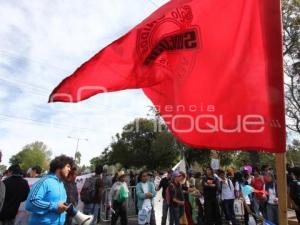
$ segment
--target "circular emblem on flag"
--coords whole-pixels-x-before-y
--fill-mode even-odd
[[[192,25],[193,15],[191,7],[187,5],[180,8],[176,8],[156,20],[150,21],[138,30],[137,45],[137,51],[140,58],[145,66],[159,65],[170,70],[170,72],[178,78],[185,78],[188,73],[192,70],[196,60],[196,56],[201,46],[200,30],[199,27]]]

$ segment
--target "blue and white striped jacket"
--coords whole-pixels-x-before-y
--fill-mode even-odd
[[[65,221],[65,213],[58,214],[57,209],[60,203],[66,202],[67,196],[64,186],[63,182],[54,174],[51,173],[37,181],[32,187],[26,202],[25,208],[32,213],[29,221],[29,225],[64,225]]]

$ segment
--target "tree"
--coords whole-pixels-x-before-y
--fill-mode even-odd
[[[263,152],[257,152],[258,158],[259,158],[259,162],[255,164],[252,164],[251,155],[249,152],[245,151],[240,151],[242,152],[238,152],[236,157],[234,161],[234,166],[235,164],[236,168],[241,168],[239,167],[244,166],[242,162],[245,161],[245,162],[251,164],[249,165],[255,166],[259,168],[263,165],[269,165],[274,167],[275,165],[275,158],[274,154]]]
[[[0,177],[7,169],[8,168],[4,165],[0,165]]]
[[[149,169],[165,169],[175,164],[176,160],[178,159],[179,153],[178,146],[174,137],[167,129],[165,125],[158,119],[151,119],[139,118],[124,126],[123,130],[121,134],[116,134],[110,146],[102,156],[98,160],[98,162],[102,160],[109,164],[114,164],[119,163],[126,168],[134,167],[138,168],[145,167]]]
[[[300,166],[300,141],[298,140],[293,140],[292,144],[288,145],[287,157],[287,161],[293,165]]]
[[[94,171],[95,169],[98,165],[103,165],[101,166],[108,164],[113,164],[115,163],[111,162],[111,150],[110,152],[109,148],[105,148],[101,155],[93,158],[90,161],[90,167],[91,171]]]
[[[205,167],[210,166],[210,155],[211,153],[209,149],[199,149],[186,147],[185,151],[184,149],[184,154],[186,158],[187,161],[190,165],[196,162],[200,165]]]
[[[27,145],[23,147],[21,151],[15,155],[13,155],[10,159],[10,164],[19,164],[22,169],[26,171],[30,168],[37,165],[41,167],[43,170],[47,170],[49,165],[50,157],[52,153],[51,152],[46,145],[42,142],[37,141],[35,142]]]
[[[287,123],[287,127],[291,130],[300,134],[300,0],[282,0],[283,10],[283,16],[284,38],[284,69],[286,81],[285,84],[286,110],[286,114],[288,118]]]
[[[210,166],[211,162],[211,150],[207,149],[200,149],[190,148],[186,147],[185,152],[185,156],[189,164],[196,162],[200,165],[204,167]],[[237,152],[233,151],[227,151],[225,152],[218,152],[219,157],[220,161],[220,166],[222,167],[231,165],[234,161],[237,154]]]

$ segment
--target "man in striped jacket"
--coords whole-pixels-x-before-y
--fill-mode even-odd
[[[25,208],[32,213],[29,221],[29,225],[64,225],[65,221],[65,211],[68,207],[64,204],[67,200],[67,197],[63,182],[67,177],[73,165],[73,159],[64,155],[60,155],[50,162],[50,170],[48,175],[42,178],[34,184],[27,199]]]

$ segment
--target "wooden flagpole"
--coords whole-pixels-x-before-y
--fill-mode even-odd
[[[287,208],[287,190],[286,171],[286,158],[285,153],[277,153],[275,157],[276,157],[276,164],[277,182],[278,202],[279,203],[278,210],[279,214],[278,215],[279,221],[279,225],[288,225]]]

